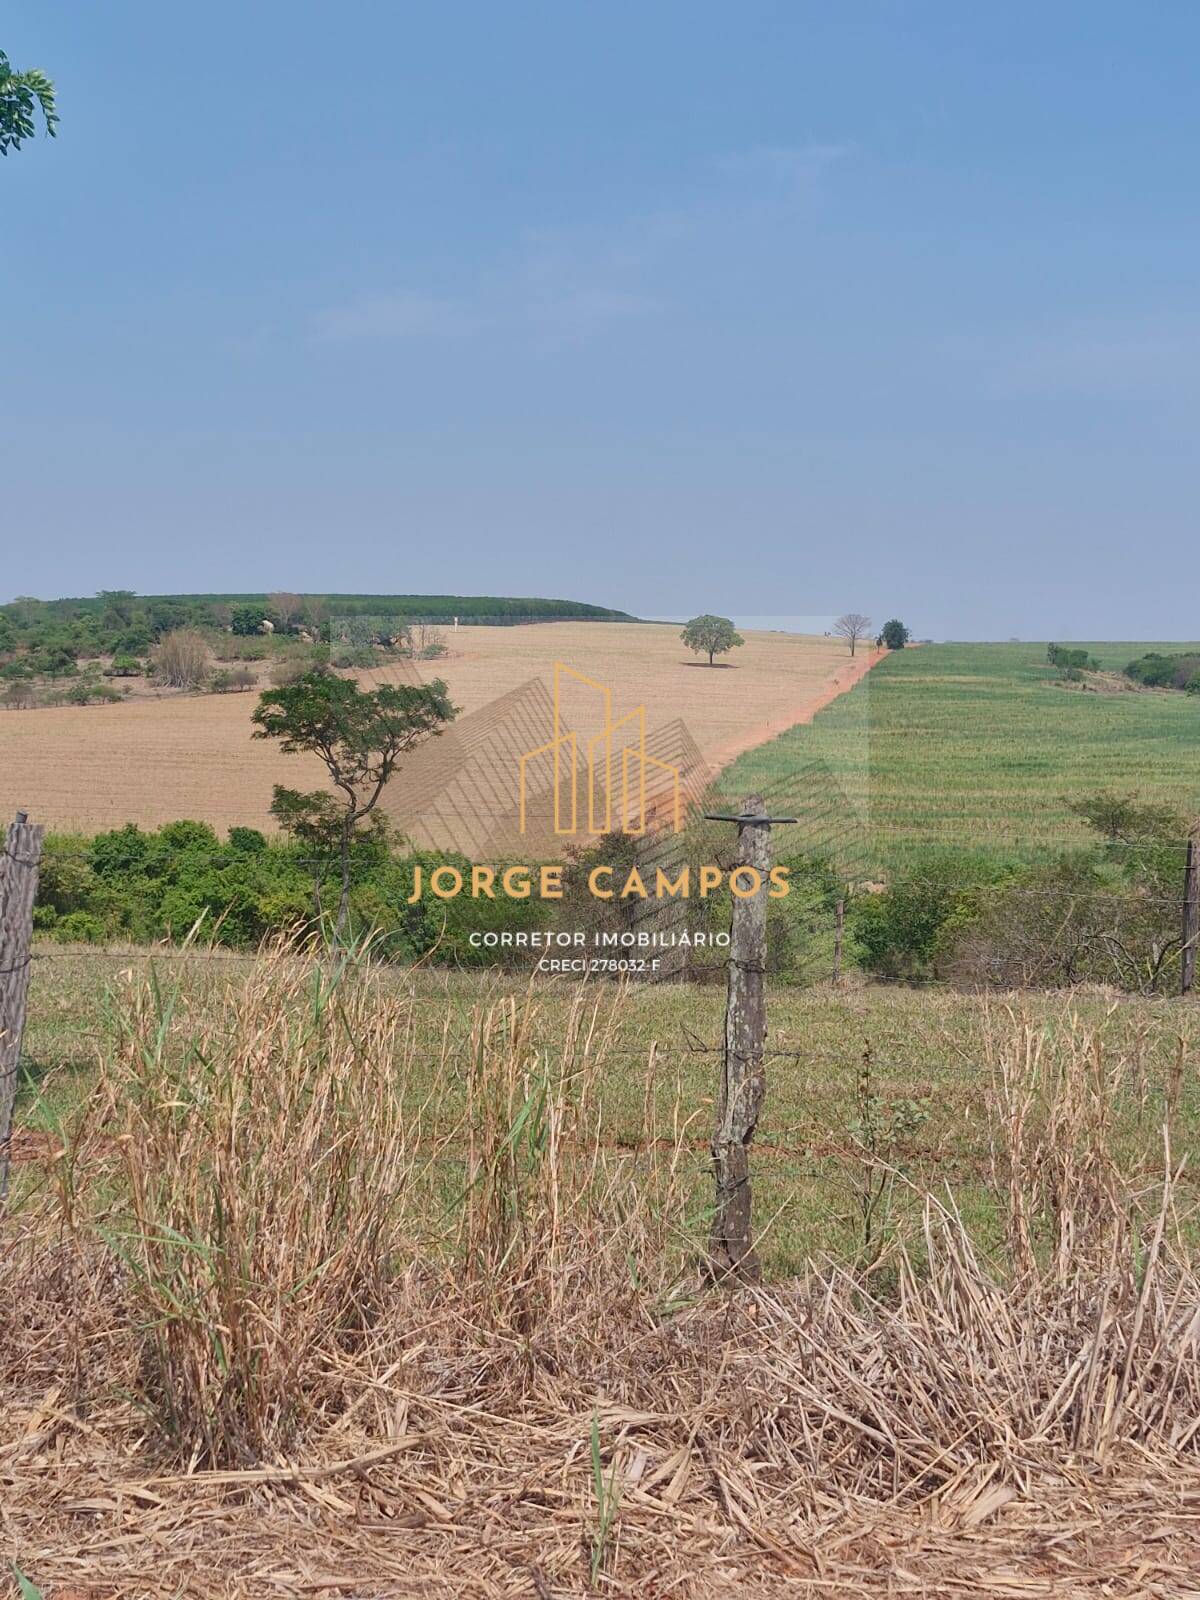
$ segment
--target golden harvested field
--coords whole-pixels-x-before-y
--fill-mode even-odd
[[[325,773],[319,762],[283,756],[270,744],[250,738],[255,694],[148,698],[111,706],[13,711],[0,715],[0,814],[23,808],[52,828],[95,831],[132,821],[147,827],[184,817],[208,821],[220,829],[233,825],[268,827],[272,786],[280,781],[296,788],[320,787]],[[674,624],[609,624],[568,622],[510,627],[470,627],[446,635],[452,654],[443,661],[420,665],[422,676],[445,678],[464,719],[535,679],[550,691],[555,660],[611,687],[616,717],[644,702],[650,731],[681,719],[706,760],[716,766],[801,720],[861,675],[868,657],[850,663],[844,642],[830,638],[751,632],[742,648],[712,671],[683,647]],[[383,679],[419,669],[403,664],[364,676]]]

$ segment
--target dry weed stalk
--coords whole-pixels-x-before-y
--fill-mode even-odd
[[[533,996],[488,998],[472,1016],[463,1112],[431,1145],[431,1113],[410,1107],[411,1013],[357,970],[337,985],[278,954],[199,1032],[151,991],[127,997],[118,1054],[105,1070],[106,1140],[91,1146],[93,1206],[109,1244],[96,1246],[77,1203],[75,1253],[42,1234],[2,1262],[8,1335],[24,1354],[9,1375],[0,1480],[14,1556],[39,1582],[91,1581],[128,1595],[354,1592],[503,1595],[796,1594],[1141,1594],[1183,1594],[1196,1564],[1193,1508],[1200,1502],[1200,1286],[1174,1213],[1178,1184],[1168,1143],[1155,1182],[1120,1168],[1111,1111],[1124,1072],[1074,1020],[1042,1038],[1014,1016],[992,1030],[993,1130],[1012,1261],[989,1261],[950,1199],[928,1199],[918,1237],[895,1245],[886,1296],[864,1273],[829,1265],[796,1282],[727,1295],[663,1297],[683,1190],[679,1149],[641,1158],[611,1151],[597,1134],[608,1065],[605,1016],[582,993],[560,1040],[541,1040]],[[121,1389],[129,1385],[141,1406],[168,1407],[184,1453],[227,1462],[257,1453],[266,1464],[213,1471],[162,1469]],[[87,1343],[96,1371],[86,1420],[65,1403],[72,1382],[61,1335],[80,1300],[70,1277],[91,1274]],[[447,1224],[425,1163],[453,1170],[459,1204]],[[446,1034],[432,1078],[446,1096],[458,1047]]]
[[[131,983],[116,999],[117,1046],[105,1060],[95,1091],[95,1125],[104,1132],[113,1197],[99,1230],[123,1273],[126,1312],[141,1332],[142,1383],[148,1404],[183,1452],[211,1462],[246,1460],[287,1444],[324,1403],[321,1367],[335,1351],[353,1350],[386,1310],[389,1278],[400,1253],[409,1249],[407,1194],[419,1157],[422,1107],[403,1104],[396,1084],[412,1042],[408,1002],[382,989],[358,963],[333,969],[280,948],[229,985],[220,1004],[196,1016],[154,977]]]

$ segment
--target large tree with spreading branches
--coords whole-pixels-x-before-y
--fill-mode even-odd
[[[714,655],[724,653],[744,644],[744,640],[736,631],[731,619],[711,614],[703,614],[690,620],[683,629],[681,639],[690,649],[699,654],[707,653],[709,666],[714,665]]]
[[[349,913],[352,841],[357,830],[371,814],[402,757],[441,731],[457,714],[442,680],[420,685],[387,685],[365,692],[355,681],[317,670],[263,694],[253,715],[255,737],[279,739],[283,752],[316,755],[324,762],[336,795],[323,791],[300,792],[276,785],[271,811],[281,826],[298,836],[336,851],[340,868],[340,893],[334,933],[343,934]]]

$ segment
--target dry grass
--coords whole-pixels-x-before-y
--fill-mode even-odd
[[[690,1130],[684,1101],[659,1111],[643,1152],[616,1151],[599,1138],[619,999],[573,996],[552,1055],[540,1041],[537,995],[479,994],[465,1040],[416,1046],[419,1000],[356,965],[340,977],[281,951],[264,964],[231,970],[221,1012],[128,978],[91,1097],[73,1110],[57,1156],[5,1226],[1,1475],[6,1551],[48,1596],[716,1595],[1181,1596],[1197,1587],[1200,1296],[1169,1148],[1156,1178],[1124,1169],[1110,1135],[1126,1064],[1105,1058],[1082,1022],[1047,1031],[998,1013],[988,1027],[990,1157],[1010,1248],[989,1260],[945,1193],[926,1197],[917,1226],[864,1272],[818,1263],[800,1280],[725,1298],[702,1288],[680,1174]],[[458,1124],[429,1138],[420,1108],[457,1073],[467,1077]]]
[[[51,828],[93,831],[132,822],[151,827],[183,817],[229,825],[270,826],[268,811],[275,782],[303,788],[322,786],[325,770],[318,761],[282,756],[272,745],[251,739],[251,695],[204,695],[86,708],[55,708],[0,716],[0,813],[22,807]],[[677,626],[555,623],[512,627],[475,627],[446,635],[452,651],[446,660],[419,664],[423,677],[443,676],[457,705],[469,714],[536,676],[549,683],[558,659],[610,685],[621,713],[644,701],[651,729],[682,717],[707,758],[718,761],[793,724],[840,680],[848,684],[849,661],[839,640],[752,632],[727,669],[700,667],[679,642]]]

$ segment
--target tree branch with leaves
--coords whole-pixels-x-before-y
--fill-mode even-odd
[[[37,115],[40,110],[46,134],[55,138],[58,119],[56,110],[54,85],[44,72],[33,68],[20,73],[13,69],[6,54],[0,50],[0,155],[6,155],[10,149],[19,149],[23,141],[36,135]]]
[[[402,757],[441,732],[457,713],[441,679],[424,685],[385,685],[368,693],[352,680],[317,670],[263,694],[253,714],[255,738],[277,738],[284,753],[317,755],[324,763],[337,796],[320,790],[305,793],[276,786],[271,811],[282,828],[315,844],[326,843],[338,854],[341,888],[334,934],[342,935],[348,918],[351,875],[351,846],[357,829],[373,811]]]

